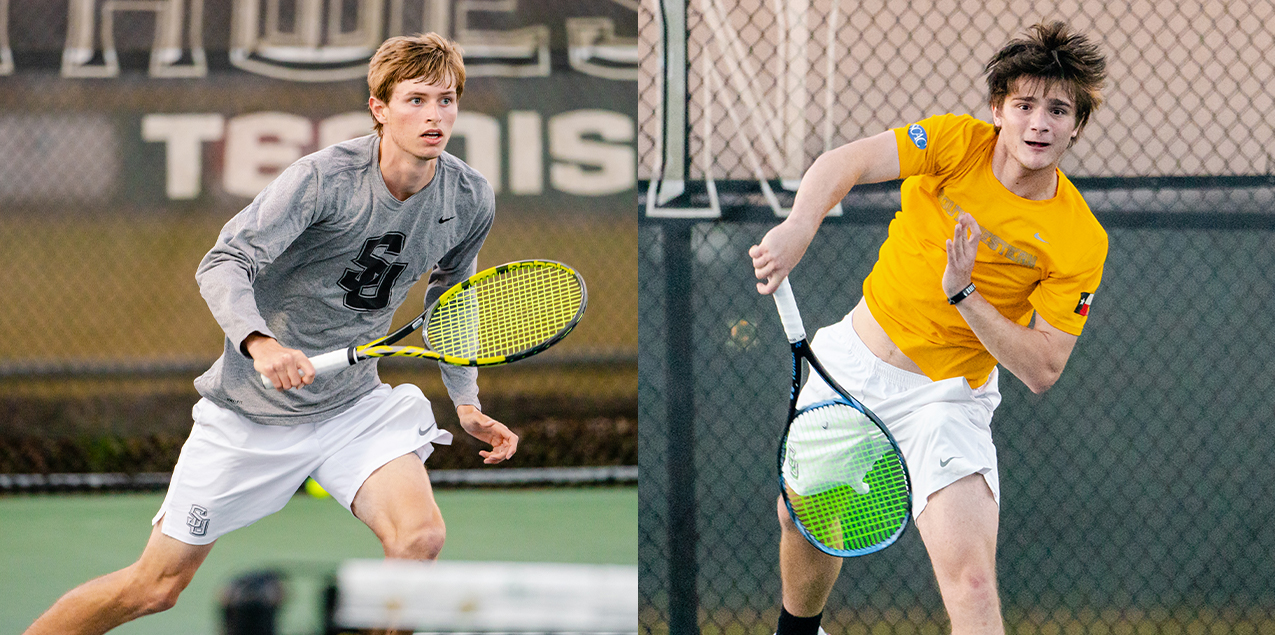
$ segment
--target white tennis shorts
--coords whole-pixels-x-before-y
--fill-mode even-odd
[[[190,545],[208,544],[225,534],[246,526],[282,509],[308,476],[313,478],[348,510],[357,491],[375,470],[398,457],[414,451],[423,462],[432,452],[433,444],[451,444],[452,434],[437,427],[429,402],[415,385],[405,384],[392,388],[384,383],[342,413],[320,423],[283,426],[257,424],[204,398],[193,407],[194,426],[177,462],[165,500],[151,524],[163,520],[163,533]]]
[[[901,449],[908,468],[913,489],[913,516],[920,516],[932,494],[970,474],[982,474],[998,505],[1000,496],[996,452],[990,428],[992,416],[1001,399],[998,387],[998,370],[994,370],[986,384],[974,390],[963,376],[934,382],[925,376],[894,367],[879,359],[867,348],[853,328],[851,316],[847,315],[842,321],[818,330],[811,344],[812,350],[830,375],[845,389],[876,414],[884,422]],[[798,408],[834,398],[835,393],[818,375],[811,373],[798,398]],[[817,460],[832,460],[824,454],[797,458],[803,469],[816,469]]]

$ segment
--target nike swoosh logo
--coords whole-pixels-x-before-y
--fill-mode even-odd
[[[427,434],[429,434],[430,430],[424,430],[418,429],[418,434],[419,436],[423,436]]]
[[[960,458],[961,457],[955,456],[949,458],[945,460],[940,459],[940,467],[946,467],[950,462],[956,458]]]
[[[443,218],[440,218],[438,221],[439,224],[441,224],[451,220],[455,218],[455,216],[451,217]]]
[[[1043,243],[1049,244],[1049,242],[1042,238],[1039,232],[1038,232],[1034,234],[1034,238],[1042,242]]]

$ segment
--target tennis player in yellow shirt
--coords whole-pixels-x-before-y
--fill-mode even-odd
[[[770,294],[800,261],[827,212],[856,185],[902,178],[901,205],[863,289],[863,297],[843,321],[819,330],[811,346],[834,377],[883,419],[903,450],[913,482],[915,520],[930,557],[954,633],[1004,633],[994,569],[1000,495],[997,462],[989,424],[1000,399],[998,363],[1038,394],[1057,382],[1087,319],[1107,252],[1107,236],[1074,186],[1057,167],[1100,103],[1106,61],[1095,45],[1063,23],[1038,24],[1000,50],[986,66],[992,124],[968,116],[940,115],[850,143],[821,155],[804,175],[791,215],[749,250],[761,294]],[[814,635],[842,561],[817,550],[801,537],[780,500],[778,510],[781,523],[780,561],[783,590],[778,635]],[[818,377],[803,386],[799,407],[834,396]]]

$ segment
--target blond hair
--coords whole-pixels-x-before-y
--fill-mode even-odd
[[[458,44],[433,32],[407,36],[398,36],[387,39],[378,49],[369,62],[368,85],[371,96],[388,104],[395,88],[400,82],[420,79],[430,84],[446,85],[454,83],[458,98],[462,95],[466,76],[463,60],[463,52]],[[373,117],[374,128],[379,136],[382,132],[382,124]]]

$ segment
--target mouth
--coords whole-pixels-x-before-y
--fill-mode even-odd
[[[1042,150],[1047,148],[1051,145],[1048,143],[1034,141],[1024,140],[1024,143],[1030,147],[1035,149]]]
[[[439,130],[428,130],[420,136],[428,141],[436,142],[440,141],[444,138],[443,133]]]

